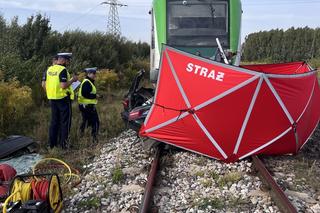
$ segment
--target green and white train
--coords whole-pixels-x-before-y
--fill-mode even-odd
[[[237,66],[240,62],[240,37],[242,10],[241,0],[153,0],[151,14],[152,18],[151,39],[150,72],[150,78],[152,82],[156,81],[158,73],[162,43],[174,47],[183,51],[209,58],[215,58],[217,51],[217,46],[216,38],[218,38],[223,48],[233,54],[232,64]]]

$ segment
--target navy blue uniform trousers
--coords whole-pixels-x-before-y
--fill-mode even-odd
[[[86,105],[80,104],[79,105],[79,110],[81,111],[82,117],[82,122],[80,128],[81,133],[84,133],[84,131],[87,126],[91,126],[91,134],[93,138],[94,141],[96,141],[98,132],[99,130],[99,126],[100,124],[98,114],[95,105],[91,104]]]
[[[58,100],[52,100],[50,101],[51,107],[51,120],[49,132],[49,142],[50,148],[52,148],[58,146],[58,145],[63,148],[67,148],[69,138],[69,134],[71,126],[72,110],[71,105],[71,101],[69,97],[68,97]]]

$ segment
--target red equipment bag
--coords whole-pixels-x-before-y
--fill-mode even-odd
[[[4,198],[7,197],[7,194],[9,183],[15,176],[16,174],[16,170],[14,168],[7,164],[0,164],[0,198]]]

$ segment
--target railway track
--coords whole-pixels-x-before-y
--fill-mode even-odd
[[[278,205],[277,197],[271,198],[270,187],[265,187],[255,168],[253,160],[248,159],[230,164],[223,163],[194,153],[173,149],[162,151],[158,162],[158,167],[153,184],[148,184],[153,186],[149,192],[153,197],[146,195],[144,190],[150,177],[149,170],[154,158],[155,149],[143,149],[143,143],[139,143],[135,133],[131,130],[123,133],[102,148],[101,153],[94,161],[87,165],[88,173],[84,176],[81,184],[74,189],[75,193],[66,199],[66,212],[129,212],[136,213],[144,208],[152,210],[148,212],[204,213],[215,212],[230,212],[277,213],[283,211]],[[308,142],[298,156],[263,157],[263,161],[272,176],[283,189],[299,212],[315,213],[320,211],[319,201],[320,197],[318,180],[319,174],[319,153],[318,136],[312,141]],[[119,181],[115,183],[114,174],[121,174]],[[150,199],[142,205],[142,200]],[[142,207],[146,203],[148,206]],[[297,174],[300,169],[301,173]]]
[[[297,210],[289,200],[287,196],[286,196],[284,192],[279,185],[278,185],[269,172],[262,161],[260,160],[258,156],[252,156],[252,160],[255,167],[258,172],[258,174],[261,178],[264,183],[264,184],[268,186],[270,191],[270,194],[274,201],[277,205],[279,209],[283,212],[293,213],[297,213],[298,211]]]
[[[262,161],[256,156],[252,156],[252,162],[255,169],[258,175],[269,191],[269,193],[273,200],[277,205],[281,212],[293,213],[297,213],[298,211],[290,201],[281,188],[276,182],[271,175],[267,169]],[[157,174],[159,169],[159,164],[161,156],[163,152],[163,148],[160,146],[156,149],[153,161],[152,161],[143,197],[139,210],[139,213],[146,213],[150,212],[151,205],[153,197],[153,188],[156,181]]]

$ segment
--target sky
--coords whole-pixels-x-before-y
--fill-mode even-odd
[[[0,0],[0,13],[6,20],[10,21],[14,16],[18,16],[20,24],[26,23],[27,17],[35,14],[40,13],[49,17],[52,29],[61,32],[78,29],[89,32],[97,31],[106,32],[107,28],[107,17],[109,10],[109,6],[100,4],[104,0]],[[308,26],[313,28],[320,27],[320,0],[242,0],[243,13],[242,20],[242,42],[246,35],[263,30],[280,29],[287,29],[291,27],[301,27]],[[151,18],[148,13],[151,7],[152,0],[120,0],[121,3],[129,5],[126,7],[118,7],[118,11],[120,19],[122,35],[130,40],[148,42],[150,41],[150,34]]]

